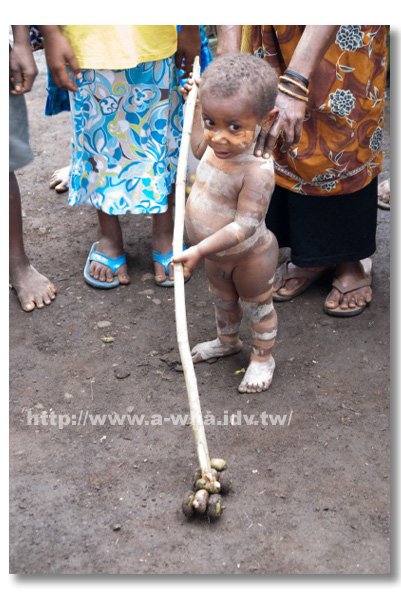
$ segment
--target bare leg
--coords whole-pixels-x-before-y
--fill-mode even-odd
[[[197,344],[192,350],[193,361],[194,363],[207,360],[211,358],[227,356],[241,351],[243,344],[239,337],[239,330],[243,312],[239,300],[238,294],[233,283],[227,274],[223,270],[221,266],[206,259],[205,261],[206,271],[209,282],[209,287],[215,303],[215,312],[217,332],[217,339]]]
[[[124,253],[122,233],[120,223],[117,215],[110,215],[98,210],[99,230],[99,241],[97,249],[101,253],[111,258],[116,258]],[[117,276],[121,284],[128,284],[130,279],[127,273],[127,265],[124,264],[113,274],[111,269],[104,265],[92,260],[89,271],[91,276],[100,281],[112,282],[114,277]]]
[[[35,307],[40,308],[50,304],[54,299],[57,292],[56,286],[34,268],[30,263],[24,249],[21,204],[20,192],[17,180],[15,175],[12,171],[9,176],[9,258],[10,280],[12,285],[16,291],[23,310],[28,312],[33,310]]]
[[[277,260],[277,245],[274,239],[270,247],[261,255],[252,256],[239,267],[234,270],[234,281],[241,298],[245,312],[250,319],[252,330],[252,346],[249,366],[237,390],[242,393],[255,393],[267,390],[271,383],[275,367],[275,362],[272,356],[272,351],[275,341],[277,330],[277,316],[273,304],[273,285],[274,271]]]
[[[173,205],[175,192],[173,187],[172,193],[167,197],[168,207],[166,212],[160,214],[156,214],[153,216],[152,239],[152,246],[154,250],[164,254],[170,252],[172,249],[173,231],[174,227],[173,218]],[[166,280],[166,273],[163,265],[157,262],[154,262],[155,276],[155,281],[161,283]],[[169,279],[173,280],[173,265],[171,264],[169,268]]]
[[[244,377],[239,386],[238,390],[242,393],[252,393],[264,391],[268,389],[271,383],[275,367],[275,362],[272,356],[272,351],[275,341],[277,330],[277,318],[272,299],[272,288],[265,295],[253,302],[249,300],[243,302],[244,309],[247,315],[250,319],[253,335],[250,362]]]

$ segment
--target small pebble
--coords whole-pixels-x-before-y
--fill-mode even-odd
[[[113,530],[116,531],[120,530],[121,529],[121,525],[120,524],[117,524],[113,525]]]
[[[115,370],[114,368],[114,374],[117,379],[124,379],[130,376],[131,374],[131,372],[125,369],[120,368],[116,368]]]
[[[97,323],[97,327],[100,328],[106,328],[112,325],[110,321],[100,321]]]

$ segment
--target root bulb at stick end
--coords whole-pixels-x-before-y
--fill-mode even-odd
[[[210,461],[211,467],[217,470],[217,471],[221,471],[227,468],[227,463],[224,459],[218,458],[212,458]]]
[[[193,502],[194,500],[195,494],[192,490],[186,492],[183,497],[182,504],[182,509],[186,517],[190,517],[193,516],[194,512]]]
[[[222,499],[220,495],[218,494],[214,494],[210,496],[207,509],[207,515],[212,519],[216,519],[220,517],[221,516],[222,508]]]
[[[193,502],[193,507],[198,513],[203,514],[205,513],[208,505],[209,494],[205,489],[201,489],[196,492]]]

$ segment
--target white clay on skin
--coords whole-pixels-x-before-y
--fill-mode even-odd
[[[246,392],[250,393],[263,391],[267,390],[271,383],[275,367],[275,362],[273,358],[271,358],[267,361],[251,361],[238,389],[241,392]]]

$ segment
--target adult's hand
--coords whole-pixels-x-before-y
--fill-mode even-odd
[[[278,92],[275,107],[279,111],[276,119],[269,131],[261,131],[256,142],[254,153],[257,156],[263,156],[266,158],[271,155],[281,133],[283,139],[283,143],[280,148],[280,151],[285,152],[289,150],[293,145],[298,143],[300,139],[307,105],[304,101],[293,98],[282,92]]]
[[[271,154],[281,133],[284,141],[280,149],[284,152],[289,150],[291,146],[299,142],[306,110],[306,102],[299,100],[279,91],[275,107],[279,109],[279,115],[269,132],[262,132],[255,146],[255,154],[260,156],[262,154]],[[288,68],[302,75],[309,80],[336,36],[339,26],[335,25],[321,26],[308,24],[305,28],[288,65]],[[301,94],[297,86],[293,86],[286,81],[285,87],[294,93]]]
[[[32,52],[30,45],[29,32],[28,27],[23,25],[12,26],[14,41],[9,57],[10,80],[13,86],[11,94],[16,95],[20,95],[30,91],[38,71]]]
[[[68,40],[61,32],[57,26],[53,25],[40,25],[40,30],[44,38],[45,50],[47,65],[53,78],[54,82],[59,88],[74,92],[78,90],[76,83],[69,78],[66,66],[68,64],[74,77],[80,79],[82,75],[79,65],[72,48]]]
[[[201,40],[199,26],[197,25],[182,25],[177,40],[177,51],[175,55],[175,60],[177,69],[183,69],[185,73],[183,77],[188,78],[192,70],[194,60],[196,56],[200,56],[201,48]]]

